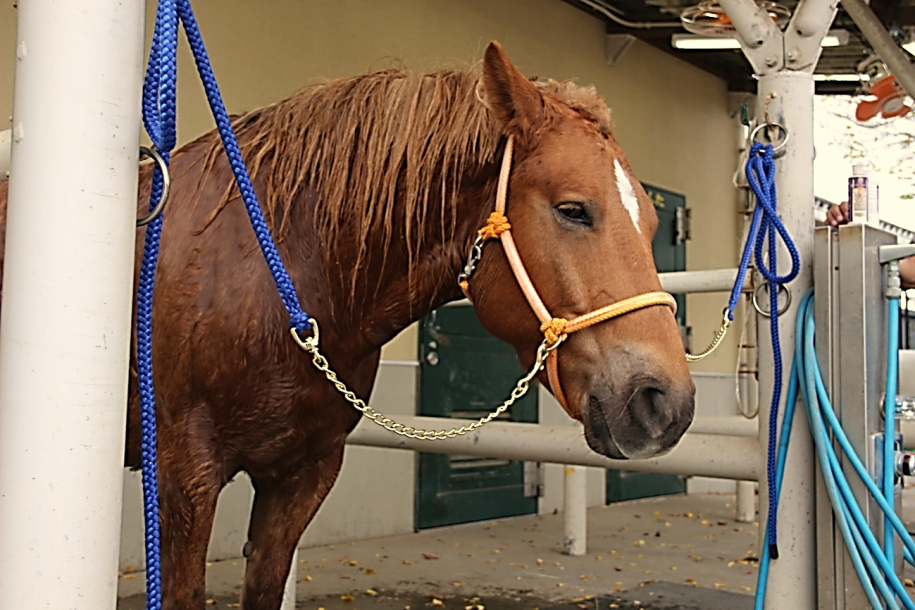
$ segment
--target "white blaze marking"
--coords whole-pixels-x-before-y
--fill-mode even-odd
[[[638,198],[628,177],[618,160],[615,159],[615,173],[618,188],[622,202],[629,214],[637,230],[640,232],[640,210]]]

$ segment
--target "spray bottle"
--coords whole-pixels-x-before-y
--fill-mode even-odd
[[[868,210],[871,197],[869,191],[869,178],[867,168],[864,164],[855,164],[852,168],[852,175],[848,181],[848,218],[849,222],[860,223],[866,222],[868,218]]]

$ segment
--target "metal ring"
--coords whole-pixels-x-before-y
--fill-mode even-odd
[[[780,152],[786,145],[790,136],[789,132],[786,127],[778,123],[763,123],[756,127],[751,133],[750,140],[756,142],[756,137],[763,128],[773,128],[780,129],[784,134],[784,139],[778,144],[773,146],[773,153]]]
[[[765,317],[771,317],[771,312],[767,310],[763,311],[759,305],[758,298],[759,290],[764,287],[768,289],[769,285],[769,282],[763,282],[754,290],[752,300],[753,307],[759,314]],[[779,308],[776,315],[782,315],[787,311],[791,304],[792,299],[790,291],[783,284],[778,284],[779,291],[784,290],[786,297],[786,301],[784,306]]]
[[[146,157],[152,158],[158,167],[163,177],[162,192],[158,202],[148,215],[142,218],[137,220],[137,227],[141,227],[146,225],[156,219],[162,212],[168,199],[170,191],[170,176],[168,171],[168,167],[161,155],[156,150],[141,146],[140,148],[141,158]]]

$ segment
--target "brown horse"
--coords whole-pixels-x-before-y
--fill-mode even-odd
[[[367,398],[373,385],[381,347],[403,328],[440,305],[462,297],[455,280],[477,231],[492,210],[501,156],[510,135],[516,148],[506,208],[519,253],[549,312],[571,318],[631,296],[660,289],[650,250],[657,218],[613,136],[608,110],[594,90],[566,83],[529,81],[516,70],[498,45],[492,43],[485,53],[482,78],[458,70],[417,76],[391,70],[312,86],[284,101],[242,116],[234,123],[261,201],[305,310],[320,322],[322,352],[356,393]],[[210,132],[172,156],[172,196],[164,227],[155,297],[154,334],[165,608],[204,608],[206,550],[218,494],[236,472],[249,472],[256,491],[249,531],[249,554],[242,597],[244,609],[278,609],[295,545],[338,476],[346,437],[360,419],[289,336],[286,310],[278,298],[215,136]],[[595,451],[613,457],[645,457],[672,448],[692,420],[694,391],[675,319],[667,307],[648,307],[578,332],[562,344],[559,374],[570,414],[583,422],[587,442]],[[490,242],[470,286],[477,313],[486,328],[515,348],[524,367],[530,367],[543,336],[499,246]],[[138,401],[135,368],[131,378],[126,461],[132,468],[140,465]],[[141,174],[140,202],[149,196],[150,170]],[[0,220],[5,231],[6,187],[1,187]]]

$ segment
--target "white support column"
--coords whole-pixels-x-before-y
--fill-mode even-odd
[[[581,466],[573,466],[569,465],[564,467],[564,535],[563,550],[564,554],[575,556],[585,555],[587,548],[587,482],[586,469]]]
[[[779,215],[797,247],[801,258],[801,269],[797,278],[787,285],[792,297],[791,306],[780,318],[779,330],[783,367],[779,429],[782,420],[794,345],[796,311],[803,295],[812,285],[813,245],[813,117],[814,82],[811,73],[780,71],[760,77],[758,93],[758,117],[763,120],[765,103],[770,94],[769,119],[786,127],[791,132],[784,156],[776,159],[776,184]],[[779,503],[778,534],[780,558],[771,562],[765,607],[769,610],[809,610],[817,607],[816,584],[815,459],[814,448],[802,404],[798,403]],[[768,317],[757,319],[760,369],[759,378],[759,398],[760,446],[767,447],[771,395],[774,384],[773,351],[770,338]],[[760,496],[759,519],[762,533],[768,508],[766,476],[760,478]],[[778,258],[780,275],[790,269],[790,258],[786,249],[780,244]]]
[[[113,0],[33,0],[19,3],[12,133],[13,144],[0,335],[0,608],[58,608],[94,610],[115,608],[120,527],[137,192],[140,94],[143,65],[145,2]]]
[[[0,131],[0,182],[8,179],[9,175],[11,156],[12,132],[11,128],[6,130]]]

